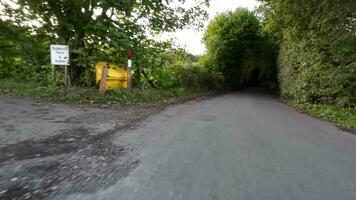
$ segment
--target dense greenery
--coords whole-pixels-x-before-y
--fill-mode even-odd
[[[186,88],[171,88],[163,90],[151,88],[147,89],[117,90],[111,90],[104,96],[100,96],[96,88],[72,87],[68,88],[57,86],[46,87],[34,82],[29,82],[25,83],[21,82],[16,82],[12,80],[0,80],[0,94],[3,94],[17,96],[23,96],[32,97],[38,100],[46,100],[77,104],[89,104],[102,105],[125,104],[148,103],[156,103],[160,102],[173,103],[179,102],[185,100],[194,98],[209,94],[209,91],[205,91]]]
[[[356,47],[356,4],[350,0],[333,1],[329,0],[302,1],[284,0],[264,0],[256,13],[242,9],[220,14],[211,21],[205,33],[204,39],[207,49],[207,54],[202,57],[201,62],[204,66],[231,88],[239,88],[253,84],[264,85],[275,89],[279,87],[282,95],[291,105],[313,114],[333,121],[344,126],[354,128],[356,127]]]
[[[201,20],[206,18],[205,5],[209,2],[205,0],[196,0],[196,4],[191,7],[186,6],[184,0],[178,0],[174,5],[171,0],[132,0],[128,1],[94,0],[47,0],[43,1],[31,0],[16,0],[12,1],[1,1],[0,32],[1,43],[0,56],[0,78],[26,78],[39,77],[38,72],[48,72],[49,43],[69,44],[71,48],[71,75],[72,83],[89,86],[94,84],[93,77],[94,63],[101,60],[119,63],[126,63],[126,51],[131,48],[135,54],[134,60],[136,69],[135,74],[136,83],[140,84],[142,74],[146,69],[151,67],[159,52],[169,51],[171,45],[167,42],[158,42],[148,37],[163,31],[172,31],[188,26],[198,27],[202,25]],[[46,80],[47,76],[40,75]],[[17,72],[13,71],[15,67]]]
[[[176,96],[180,97],[193,92],[222,88],[239,89],[246,86],[261,85],[279,92],[290,104],[349,127],[355,127],[356,88],[356,5],[353,0],[298,0],[260,0],[262,3],[258,10],[252,12],[242,8],[229,12],[221,13],[210,22],[204,34],[204,42],[208,51],[202,56],[194,56],[175,46],[169,41],[160,42],[153,39],[156,34],[167,31],[173,31],[189,26],[202,28],[202,21],[208,18],[205,9],[210,0],[195,0],[195,5],[188,7],[184,0],[123,0],[119,1],[103,0],[14,0],[12,1],[0,1],[0,76],[2,92],[21,94],[43,98],[69,101],[120,102],[136,102],[165,100]],[[94,66],[97,61],[104,61],[125,64],[127,49],[132,49],[134,53],[133,82],[136,89],[131,91],[110,91],[106,97],[101,97],[96,94],[95,89],[87,86],[94,86]],[[60,83],[51,81],[51,68],[49,64],[49,45],[54,43],[71,45],[71,64],[70,71],[72,82],[77,86],[84,86],[87,88],[62,88]],[[58,81],[63,73],[56,73]]]
[[[340,0],[336,1],[330,0],[302,0],[298,1],[290,0],[265,0],[260,9],[264,16],[264,29],[273,34],[278,38],[280,47],[278,63],[279,67],[279,77],[282,96],[293,101],[308,103],[329,104],[348,108],[356,106],[356,14],[356,5],[354,0]]]
[[[202,64],[223,80],[228,87],[239,88],[256,82],[260,84],[267,82],[275,85],[279,84],[282,96],[289,100],[302,103],[331,104],[340,107],[351,108],[356,106],[356,4],[351,0],[341,0],[336,2],[329,0],[317,0],[313,1],[305,0],[300,1],[286,0],[262,0],[262,5],[258,10],[257,15],[244,9],[238,9],[233,12],[221,13],[210,23],[205,33],[204,39],[207,49],[207,53],[202,59]]]
[[[32,37],[29,30],[15,25],[8,21],[2,21],[0,18],[0,79],[7,78],[12,78],[18,81],[31,79],[39,82],[48,80],[50,72],[50,68],[44,64],[49,63],[48,50],[49,49],[46,37]]]
[[[277,74],[275,66],[276,50],[275,46],[271,39],[267,35],[262,32],[262,28],[254,12],[251,12],[245,9],[240,8],[233,12],[222,13],[213,19],[208,26],[204,36],[204,41],[207,48],[207,53],[202,60],[202,64],[208,69],[221,78],[228,87],[237,89],[250,84],[271,83],[276,85],[276,80]]]
[[[208,72],[208,70],[200,65],[198,56],[192,55],[183,51],[177,52],[169,52],[159,53],[158,55],[151,65],[156,67],[146,68],[144,75],[148,73],[149,77],[142,82],[144,84],[144,88],[151,87],[163,89],[175,88],[180,87],[186,88],[205,89],[217,89],[219,86],[218,82],[212,74]]]
[[[344,128],[349,128],[353,129],[355,133],[356,127],[356,111],[355,109],[343,108],[333,105],[326,105],[316,104],[297,102],[289,102],[290,105],[295,108],[301,111],[301,112],[305,112],[324,119],[332,121],[338,125]]]

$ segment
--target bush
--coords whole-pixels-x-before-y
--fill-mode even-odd
[[[194,64],[174,64],[153,72],[151,74],[153,80],[157,88],[167,89],[170,88],[185,88],[201,90],[208,89],[218,89],[219,85],[217,79],[210,73],[205,69],[200,66],[200,65],[196,63]]]
[[[39,37],[32,35],[32,33],[24,28],[15,25],[7,21],[0,20],[0,47],[1,45],[0,54],[0,79],[12,79],[18,81],[34,81],[42,83],[40,84],[45,84],[49,83],[51,74],[51,66],[45,64],[49,62],[49,43],[47,37]]]
[[[78,104],[114,104],[121,103],[125,104],[144,103],[167,102],[175,102],[195,97],[204,94],[195,90],[184,88],[155,89],[149,88],[151,89],[114,90],[108,90],[105,96],[101,96],[96,88],[88,88],[74,87],[66,88],[55,86],[42,86],[35,82],[20,82],[12,80],[0,80],[0,94],[15,95],[20,95],[27,96],[42,100],[47,100]]]
[[[275,57],[276,59],[275,53],[276,49],[274,43],[269,41],[270,40],[269,36],[263,33],[259,21],[253,12],[248,11],[247,9],[240,8],[232,12],[222,13],[213,19],[208,26],[204,36],[204,41],[207,48],[207,54],[203,57],[201,62],[207,70],[219,77],[222,77],[226,86],[230,88],[237,89],[250,84],[257,84],[261,82],[276,82]]]
[[[281,86],[281,92],[283,96],[291,101],[316,104],[330,104],[342,107],[356,107],[356,38],[355,31],[356,25],[354,7],[354,1],[350,0],[343,0],[339,2],[318,0],[314,1],[304,0],[299,1],[287,0],[272,0],[267,2],[261,7],[265,8],[265,23],[264,28],[279,37],[280,43],[280,50],[278,62],[279,70],[279,79]]]

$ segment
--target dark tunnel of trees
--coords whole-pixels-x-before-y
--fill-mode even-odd
[[[225,85],[231,89],[239,89],[248,86],[264,86],[275,89],[278,88],[277,68],[276,64],[277,52],[277,47],[271,36],[264,32],[260,23],[254,12],[251,12],[245,9],[241,8],[231,12],[223,13],[219,15],[209,24],[204,36],[204,40],[207,50],[203,64],[218,76],[220,75]]]
[[[286,0],[261,0],[262,4],[256,11],[251,11],[241,8],[234,11],[222,13],[214,18],[208,26],[204,36],[207,52],[202,59],[202,64],[212,72],[216,77],[220,77],[225,86],[235,90],[248,86],[262,86],[279,92],[283,98],[293,102],[319,104],[329,104],[344,108],[354,108],[356,104],[356,61],[355,57],[356,33],[356,5],[353,0],[329,1],[314,1],[304,0],[300,1]]]

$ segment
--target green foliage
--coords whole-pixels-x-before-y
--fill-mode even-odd
[[[48,41],[46,37],[38,38],[40,37],[33,37],[27,29],[16,26],[12,24],[7,21],[0,20],[0,79],[12,77],[18,80],[30,80],[41,81],[46,82],[47,76],[51,69],[43,63],[48,63],[47,49]]]
[[[175,50],[171,51],[166,51],[162,53],[159,53],[157,57],[153,58],[151,62],[151,67],[145,69],[143,74],[147,75],[142,83],[143,88],[151,87],[163,89],[173,88],[177,88],[206,89],[218,89],[218,85],[217,78],[210,73],[198,63],[199,58],[195,56],[185,52],[184,50]]]
[[[105,96],[100,96],[96,88],[89,88],[77,87],[65,88],[57,86],[42,86],[35,82],[21,82],[10,80],[0,80],[0,94],[29,96],[41,100],[46,100],[70,103],[79,104],[108,104],[106,105],[122,103],[123,104],[143,103],[166,102],[173,103],[205,94],[206,92],[193,89],[184,88],[155,89],[151,88],[147,89],[119,90],[109,90]]]
[[[304,0],[300,1],[286,0],[266,0],[260,9],[264,15],[264,29],[278,37],[280,46],[279,63],[279,78],[281,85],[281,92],[284,97],[294,101],[324,104],[324,103],[336,105],[340,107],[356,107],[356,51],[355,47],[356,43],[356,5],[354,1],[350,0],[330,1],[332,0],[320,0],[312,1]]]
[[[324,119],[329,120],[335,123],[340,126],[347,128],[356,129],[356,111],[355,109],[345,108],[341,108],[336,106],[330,105],[322,105],[306,103],[297,103],[293,102],[292,106],[300,110],[306,111],[307,112],[315,116],[320,117]]]
[[[152,77],[156,84],[158,88],[166,89],[171,88],[179,88],[179,87],[195,89],[218,89],[219,85],[216,78],[209,73],[203,68],[196,63],[192,64],[178,65],[179,64],[168,66],[163,69],[152,73]]]
[[[21,42],[17,42],[19,47],[18,51],[24,51],[22,45],[33,44],[31,40],[42,40],[44,37],[48,43],[39,43],[47,45],[36,48],[31,48],[32,51],[43,51],[47,54],[41,58],[46,58],[46,62],[40,59],[39,65],[47,65],[49,56],[48,47],[50,43],[68,44],[71,48],[71,73],[72,83],[79,85],[91,85],[92,81],[88,78],[93,71],[94,64],[98,61],[102,61],[126,63],[126,53],[128,49],[133,49],[135,53],[135,60],[139,62],[149,62],[149,56],[157,52],[165,43],[156,42],[148,39],[147,35],[151,35],[164,31],[173,31],[187,26],[202,27],[202,19],[206,19],[207,15],[204,9],[209,0],[196,0],[195,5],[190,6],[184,5],[185,1],[179,0],[174,6],[171,1],[157,0],[132,0],[128,1],[94,0],[46,0],[42,1],[34,0],[14,0],[10,6],[8,1],[0,1],[1,19],[3,19],[12,27],[23,30],[28,37],[24,38]],[[17,59],[23,62],[28,61],[23,53],[17,53],[15,61],[0,61],[5,65],[9,62],[11,62],[17,65],[23,65]],[[138,78],[145,67],[151,67],[148,65],[140,65],[141,69],[137,70]]]
[[[274,43],[269,41],[269,36],[262,33],[260,23],[254,13],[242,8],[240,8],[233,12],[223,13],[214,18],[209,24],[204,36],[204,40],[207,50],[207,54],[202,58],[201,63],[205,66],[207,70],[219,77],[222,77],[226,85],[231,88],[237,89],[247,85],[253,82],[262,82],[266,81],[275,82],[276,78],[275,61],[275,48]]]

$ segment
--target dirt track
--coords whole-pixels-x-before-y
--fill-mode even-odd
[[[138,162],[134,157],[132,146],[119,146],[111,144],[111,138],[114,134],[118,136],[120,130],[129,128],[146,117],[163,109],[164,106],[156,105],[139,105],[115,106],[108,108],[103,108],[86,106],[82,107],[40,102],[22,98],[0,96],[0,199],[45,199],[59,192],[69,194],[76,192],[93,192],[111,185],[124,176],[137,166]]]

